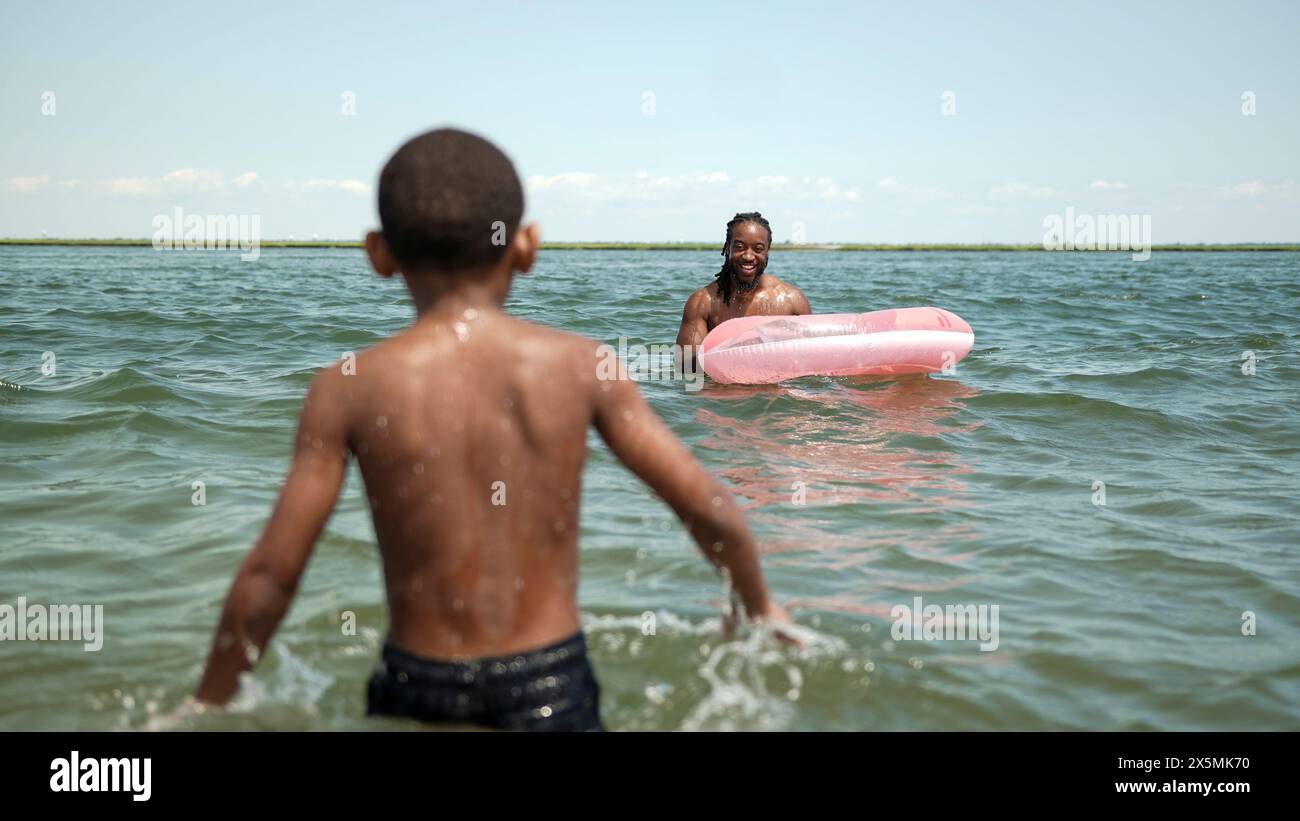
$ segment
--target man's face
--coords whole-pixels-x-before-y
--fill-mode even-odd
[[[739,291],[752,291],[757,285],[760,277],[767,265],[769,249],[769,236],[766,228],[757,223],[748,222],[737,225],[733,230],[729,253],[732,264],[733,279]]]

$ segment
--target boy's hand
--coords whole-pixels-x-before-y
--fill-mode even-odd
[[[751,619],[755,625],[768,627],[777,639],[801,649],[804,645],[790,629],[784,629],[795,625],[794,621],[785,609],[773,600],[769,598],[767,607],[763,613],[751,614]]]
[[[760,613],[748,614],[751,622],[760,627],[767,627],[779,641],[801,649],[804,645],[791,630],[781,628],[795,626],[795,622],[784,608],[769,598],[766,606]],[[733,596],[732,605],[723,615],[723,637],[730,639],[735,635],[739,615],[742,611],[742,606],[737,597]]]

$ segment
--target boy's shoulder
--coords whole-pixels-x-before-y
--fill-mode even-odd
[[[532,363],[545,363],[555,366],[567,364],[585,369],[598,359],[601,349],[601,343],[582,335],[550,327],[507,315],[502,314],[497,318],[504,323],[501,329],[505,331],[501,338],[517,349],[521,360]]]

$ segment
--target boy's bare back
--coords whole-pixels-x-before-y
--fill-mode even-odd
[[[440,658],[502,654],[546,644],[573,633],[580,627],[577,609],[579,504],[587,429],[595,416],[599,398],[593,342],[510,318],[495,308],[471,307],[422,318],[414,326],[357,357],[355,376],[340,375],[323,381],[328,392],[311,401],[337,402],[340,423],[365,483],[384,565],[393,642],[415,653]]]

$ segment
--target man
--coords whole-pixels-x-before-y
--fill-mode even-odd
[[[765,273],[772,240],[770,225],[758,212],[737,213],[727,225],[726,241],[722,253],[726,259],[714,282],[694,292],[687,301],[676,342],[683,354],[685,366],[689,368],[695,350],[714,327],[729,319],[746,316],[765,315],[804,315],[812,312],[809,302],[800,289]]]

